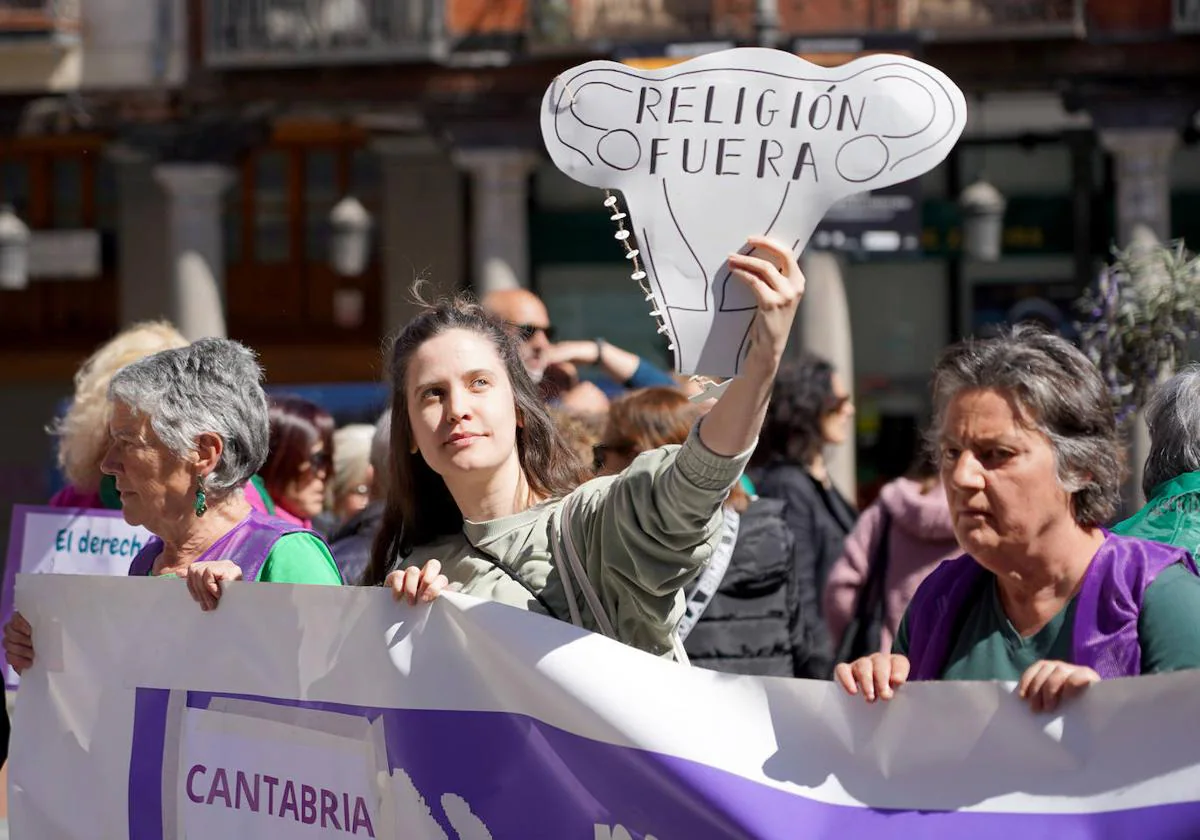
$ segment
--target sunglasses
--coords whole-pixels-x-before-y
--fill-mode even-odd
[[[328,472],[332,465],[332,459],[328,452],[324,451],[320,451],[309,456],[308,463],[308,470],[314,473],[323,471]]]
[[[851,401],[851,397],[848,395],[834,396],[828,404],[827,413],[837,413],[844,409]]]
[[[553,325],[540,326],[528,324],[521,324],[509,322],[510,326],[523,343],[530,340],[535,336],[538,331],[543,332],[549,341],[553,341],[555,336],[556,331]]]

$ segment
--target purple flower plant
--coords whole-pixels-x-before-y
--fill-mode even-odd
[[[1111,391],[1118,422],[1124,426],[1144,403],[1158,383],[1188,357],[1188,343],[1200,336],[1200,260],[1188,252],[1181,241],[1165,245],[1142,239],[1123,251],[1114,251],[1114,261],[1102,270],[1094,286],[1086,291],[1076,306],[1084,318],[1078,324],[1081,348],[1099,368]]]

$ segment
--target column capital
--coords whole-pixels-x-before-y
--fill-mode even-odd
[[[220,196],[233,182],[234,174],[231,168],[215,163],[167,163],[155,165],[154,170],[154,178],[172,196]]]
[[[1114,156],[1116,180],[1116,209],[1118,241],[1121,246],[1129,245],[1139,225],[1147,227],[1162,241],[1171,237],[1170,199],[1170,159],[1181,138],[1178,131],[1162,127],[1106,129],[1100,133],[1101,144]]]
[[[1109,152],[1120,157],[1139,157],[1148,156],[1169,158],[1181,141],[1181,134],[1172,128],[1115,128],[1100,130],[1099,135],[1102,146]]]
[[[475,176],[490,180],[501,180],[524,179],[530,174],[542,158],[536,151],[517,147],[473,147],[455,149],[452,153],[452,158],[456,165]]]
[[[155,162],[153,158],[143,150],[123,142],[117,141],[106,145],[102,154],[110,161],[119,166],[141,166],[151,164]]]

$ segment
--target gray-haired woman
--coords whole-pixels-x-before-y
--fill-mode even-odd
[[[216,608],[223,581],[239,580],[340,585],[342,578],[324,542],[314,533],[251,510],[242,488],[265,460],[268,448],[268,416],[261,369],[250,350],[236,342],[209,338],[185,347],[159,352],[119,370],[109,386],[111,444],[100,468],[115,477],[126,522],[143,526],[155,536],[133,560],[128,574],[184,578],[193,597],[206,609]],[[30,625],[18,612],[4,629],[4,645],[9,664],[20,673],[34,661]]]
[[[1195,555],[1200,555],[1200,487],[1200,365],[1190,365],[1160,386],[1144,408],[1151,444],[1143,475],[1143,490],[1148,501],[1142,509],[1113,528],[1113,532],[1183,547]]]
[[[1013,680],[1035,711],[1049,710],[1098,679],[1200,667],[1200,581],[1191,555],[1179,548],[1108,533],[1101,526],[1114,514],[1122,471],[1121,449],[1108,391],[1098,371],[1079,350],[1058,336],[1025,327],[989,341],[965,341],[946,350],[934,370],[935,432],[941,472],[957,540],[967,554],[941,564],[918,589],[901,624],[891,655],[877,654],[837,666],[835,677],[849,693],[887,700],[905,680]]]

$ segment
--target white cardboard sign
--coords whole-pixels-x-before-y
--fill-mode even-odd
[[[17,573],[126,576],[132,560],[153,535],[143,527],[127,524],[119,511],[96,509],[17,505],[13,507],[8,553],[0,598],[0,624],[7,623],[13,612],[14,584]],[[3,671],[7,686],[14,687],[20,683],[17,674],[5,663]]]
[[[665,69],[644,71],[609,61],[590,61],[557,77],[544,95],[541,124],[544,141],[557,167],[586,185],[621,190],[626,201],[658,313],[673,343],[679,372],[735,376],[745,353],[756,301],[747,288],[727,271],[726,256],[742,248],[748,235],[767,235],[787,243],[799,254],[831,204],[850,195],[915,178],[942,162],[960,135],[966,123],[966,103],[959,88],[939,70],[904,56],[874,54],[835,68],[822,68],[787,52],[758,48],[741,48],[708,54]]]

